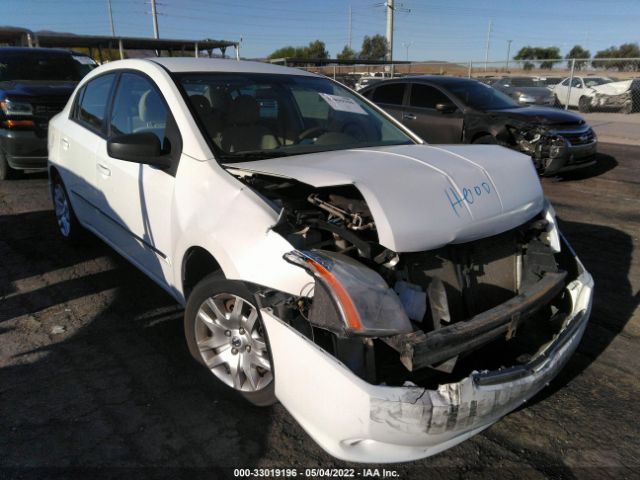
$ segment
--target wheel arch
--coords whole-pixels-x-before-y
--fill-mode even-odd
[[[220,263],[208,250],[200,246],[191,246],[185,252],[182,258],[181,267],[181,283],[182,291],[185,301],[187,300],[194,287],[204,278],[208,275],[216,271],[222,271]]]

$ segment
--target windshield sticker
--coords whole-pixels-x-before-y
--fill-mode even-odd
[[[365,115],[368,115],[366,111],[356,102],[351,98],[323,93],[318,93],[329,105],[334,110]]]

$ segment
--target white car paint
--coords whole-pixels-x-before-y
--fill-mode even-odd
[[[450,243],[463,243],[485,236],[488,231],[500,233],[523,223],[542,209],[543,194],[539,183],[531,180],[536,173],[529,157],[497,146],[470,146],[456,145],[444,146],[409,145],[380,148],[336,151],[229,165],[237,169],[294,178],[315,187],[354,184],[362,193],[371,209],[377,228],[380,244],[394,251],[409,252],[431,250]],[[425,225],[429,225],[429,235],[425,235]],[[413,207],[429,206],[417,210]]]
[[[566,78],[552,88],[552,90],[561,105],[566,105],[578,107],[580,97],[594,97],[598,90],[613,82],[612,80],[607,77],[590,77],[574,76],[573,79],[571,88],[569,88],[570,77]],[[590,85],[595,79],[610,82],[600,85]]]
[[[217,162],[169,72],[223,71],[310,75],[304,72],[261,63],[198,59],[119,60],[94,70],[79,84],[78,89],[96,76],[124,68],[143,72],[153,79],[166,100],[182,134],[182,154],[175,178],[152,167],[114,160],[107,153],[105,140],[68,119],[75,93],[64,110],[52,120],[49,130],[50,166],[56,169],[71,192],[70,200],[82,224],[103,239],[182,303],[186,302],[181,270],[185,252],[197,245],[214,255],[227,279],[237,279],[296,295],[311,281],[307,273],[282,258],[295,247],[273,230],[281,213]],[[390,387],[365,383],[337,360],[265,308],[261,311],[271,346],[276,380],[276,396],[320,446],[340,459],[362,462],[406,461],[435,454],[484,429],[541,389],[567,360],[581,337],[590,310],[592,279],[585,270],[567,290],[574,300],[571,314],[565,322],[568,339],[560,335],[538,353],[538,357],[551,348],[558,350],[528,375],[518,380],[480,388],[471,377],[431,392],[417,387]],[[499,146],[403,146],[335,151],[231,165],[237,172],[257,172],[292,178],[316,186],[355,184],[370,205],[383,245],[399,251],[416,251],[493,235],[518,225],[543,211],[544,201],[539,181],[529,158]],[[553,222],[550,234],[557,244],[557,231]],[[452,423],[450,415],[453,408],[460,414]],[[123,225],[136,237],[123,235]],[[454,205],[448,193],[460,201]],[[545,215],[554,218],[548,206]]]

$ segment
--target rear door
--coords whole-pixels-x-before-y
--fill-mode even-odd
[[[566,78],[553,89],[553,91],[557,98],[559,102],[563,105],[567,105],[568,95],[568,88],[570,79]]]
[[[408,127],[429,143],[460,143],[462,139],[463,115],[451,98],[434,86],[420,83],[412,83],[409,90],[408,103],[404,110],[402,122]],[[437,104],[451,105],[451,111],[440,111],[436,109]]]
[[[97,203],[98,195],[96,188],[96,148],[100,143],[105,141],[106,131],[105,119],[107,114],[107,107],[116,75],[109,73],[92,79],[77,92],[71,112],[69,120],[57,138],[59,142],[58,151],[62,160],[59,170],[69,195],[76,214],[83,224],[95,227],[100,220],[95,208]]]
[[[403,105],[407,84],[403,82],[395,82],[391,83],[387,83],[377,86],[369,98],[397,120],[402,122],[403,112]]]

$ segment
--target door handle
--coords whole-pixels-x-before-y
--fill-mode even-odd
[[[66,138],[62,138],[61,141],[62,147],[64,150],[68,150],[69,148],[69,143],[67,139]]]
[[[415,120],[417,116],[411,113],[404,113],[403,115],[403,119],[410,120]]]
[[[107,177],[111,176],[111,170],[107,167],[99,163],[97,165],[100,172],[103,176]]]

